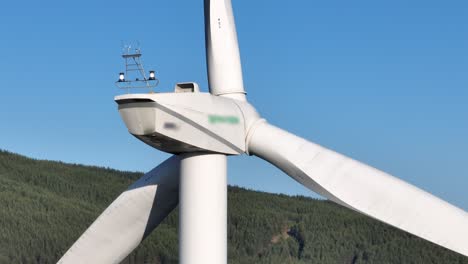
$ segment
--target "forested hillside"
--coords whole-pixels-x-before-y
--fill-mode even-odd
[[[344,208],[326,201],[257,192],[235,187],[229,187],[229,250],[229,263],[425,263],[468,263],[468,258],[449,251]],[[35,160],[0,150],[0,263],[55,263],[60,257],[113,199],[142,174],[102,168],[68,164],[57,162]],[[177,209],[123,263],[177,263],[178,258],[177,241]]]

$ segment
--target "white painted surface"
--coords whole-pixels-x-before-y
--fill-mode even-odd
[[[235,22],[232,10],[231,0],[205,0],[205,24],[206,52],[208,71],[208,79],[210,88],[210,92],[214,95],[225,95],[233,99],[245,101],[245,93],[243,83],[242,71]]]
[[[232,99],[225,96],[214,96],[208,93],[159,93],[155,94],[128,94],[115,97],[116,102],[136,100],[149,100],[153,102],[131,103],[120,103],[119,112],[130,133],[137,136],[144,135],[158,137],[163,136],[194,147],[201,151],[214,152],[233,155],[244,153],[246,136],[251,127],[260,117],[253,106],[247,102]],[[164,151],[172,152],[164,148],[163,144],[154,147]],[[191,152],[181,148],[180,150],[174,153]],[[237,122],[228,122],[234,118]]]
[[[442,246],[462,254],[468,257],[468,213],[412,185],[381,171],[310,142],[264,122],[259,122],[249,138],[248,147],[249,153],[264,159],[276,166],[293,178],[310,189],[333,201]]]
[[[173,156],[145,175],[132,185],[113,202],[82,235],[58,262],[62,264],[119,263],[138,246],[143,239],[177,206],[178,202],[179,173],[180,157]]]
[[[161,93],[157,94],[133,94],[118,96],[114,100],[148,99],[154,102],[119,104],[119,112],[127,127],[133,135],[142,135],[151,136],[155,133],[154,137],[161,135],[197,148],[198,150],[228,154],[240,154],[245,152],[245,128],[244,117],[241,109],[237,104],[242,102],[205,93]],[[169,151],[159,144],[158,148],[163,151]],[[184,149],[172,153],[190,152]]]
[[[179,221],[179,263],[184,264],[220,264],[227,263],[227,203],[226,156],[219,154],[182,154],[181,161]]]

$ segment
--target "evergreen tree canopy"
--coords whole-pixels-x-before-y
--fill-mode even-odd
[[[468,258],[450,251],[330,202],[298,196],[294,197],[253,191],[237,187],[229,187],[228,198],[228,251],[229,263],[413,263],[447,263],[468,264]],[[133,182],[140,177],[142,173],[116,171],[111,169],[32,159],[0,150],[0,263],[55,263],[106,207]],[[165,220],[123,263],[178,263],[178,243],[177,238],[178,214],[176,209]]]

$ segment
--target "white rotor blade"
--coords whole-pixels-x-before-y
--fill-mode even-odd
[[[422,190],[388,174],[296,136],[264,122],[257,125],[253,133],[249,138],[248,147],[249,153],[264,159],[278,167],[293,178],[310,189],[333,201],[403,230],[464,255],[468,257],[468,213]]]
[[[136,248],[145,237],[177,206],[179,196],[178,192],[179,182],[180,158],[177,156],[173,156],[143,176],[118,197],[94,222],[73,245],[58,262],[63,264],[76,263],[119,263]]]
[[[220,95],[237,94],[236,99],[240,99],[245,101],[240,55],[234,18],[232,10],[231,0],[204,0],[205,10],[205,24],[206,56],[208,71],[208,77],[210,92],[214,95]]]

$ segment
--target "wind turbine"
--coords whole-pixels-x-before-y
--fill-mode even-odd
[[[61,258],[58,263],[118,263],[134,250],[145,237],[179,204],[180,215],[179,252],[180,263],[209,263],[218,264],[227,262],[227,204],[226,155],[255,155],[271,163],[308,188],[334,202],[427,240],[468,257],[468,213],[422,190],[386,173],[296,136],[270,124],[258,114],[254,107],[248,103],[243,85],[241,65],[234,19],[230,0],[205,0],[205,26],[209,89],[210,93],[201,93],[196,83],[181,83],[176,85],[174,93],[127,94],[115,97],[122,118],[131,134],[151,146],[174,155],[146,174],[119,196],[96,220]]]

